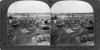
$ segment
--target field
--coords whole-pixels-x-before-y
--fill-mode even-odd
[[[8,23],[7,27],[8,25],[7,41],[7,45],[12,46],[42,46],[40,45],[47,46],[53,45],[56,46],[68,46],[72,45],[71,46],[75,45],[76,47],[76,45],[81,46],[93,46],[94,44],[94,18],[93,13],[74,13],[64,14],[66,13],[58,14],[54,14],[50,15],[48,14],[44,15],[38,14],[33,14],[23,13],[11,14],[9,13],[7,20],[8,18]]]
[[[93,46],[94,44],[94,18],[93,14],[55,14],[54,17],[57,18],[56,21],[57,22],[52,24],[52,28],[51,31],[52,29],[51,36],[51,45],[61,46],[65,45],[63,46],[77,46],[75,45],[80,46]]]
[[[49,29],[45,30],[42,29],[45,28],[44,23],[43,25],[43,21],[49,19],[47,18],[39,16],[41,17],[31,17],[26,15],[28,14],[23,14],[25,13],[21,14],[12,14],[12,16],[10,15],[8,18],[8,27],[7,40],[7,44],[11,46],[16,46],[16,45],[20,46],[18,45],[23,46],[32,46],[30,45],[35,46],[40,45],[38,46],[43,45],[47,45],[45,46],[50,45],[50,30]],[[13,16],[22,16],[20,17],[12,17]],[[32,15],[34,15],[33,13]]]

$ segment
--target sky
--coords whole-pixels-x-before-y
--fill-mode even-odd
[[[46,3],[39,1],[18,1],[10,5],[10,7],[8,9],[8,13],[50,13],[50,8]]]
[[[89,3],[81,1],[58,1],[60,2],[56,2],[51,8],[51,12],[54,13],[88,13],[93,12],[93,8],[92,7]]]
[[[12,3],[8,9],[8,13],[51,13],[49,12],[54,13],[88,13],[93,12],[93,8],[92,7],[89,3],[81,1],[61,1],[57,2],[54,4],[53,5],[51,8],[44,2],[38,1],[16,1],[18,2],[14,2],[13,5]]]

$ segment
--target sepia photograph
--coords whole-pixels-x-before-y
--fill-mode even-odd
[[[50,12],[49,6],[43,2],[39,1],[19,1],[14,3],[9,7],[8,11],[7,22],[7,31],[8,29],[7,34],[7,45],[12,46],[49,46],[50,44],[50,31],[51,33],[50,28],[50,15],[49,10]],[[32,6],[30,5],[33,4]]]
[[[7,45],[10,46],[94,46],[94,12],[92,7],[89,3],[82,1],[60,1],[53,4],[52,7],[48,7],[50,6],[44,2],[40,1],[18,1],[13,3],[9,6],[7,14]]]
[[[58,1],[60,2],[56,2],[51,8],[52,18],[53,23],[52,24],[51,31],[52,29],[51,34],[51,45],[58,46],[94,46],[94,15],[92,6],[86,2],[80,1]]]

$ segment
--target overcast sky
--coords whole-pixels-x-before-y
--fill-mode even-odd
[[[93,12],[93,9],[91,5],[86,2],[80,1],[61,1],[56,3],[52,6],[51,11],[53,13],[86,13]]]
[[[89,3],[81,1],[60,1],[55,3],[51,8],[50,10],[50,8],[45,2],[37,1],[20,1],[16,2],[12,4],[11,5],[8,9],[8,13],[50,13],[50,11],[53,13],[88,13],[93,12],[93,8],[92,7]]]
[[[39,1],[19,1],[17,2],[16,2],[12,4],[11,5],[8,9],[8,13],[49,13],[50,12],[50,8],[46,3]]]

